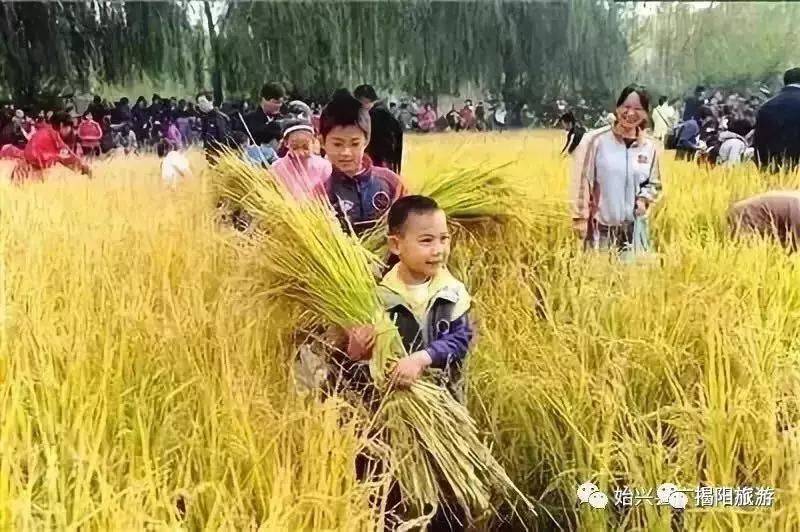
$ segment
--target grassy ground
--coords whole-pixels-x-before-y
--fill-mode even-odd
[[[169,529],[370,530],[375,518],[351,469],[359,440],[352,426],[339,426],[340,406],[314,403],[294,393],[290,372],[292,324],[282,309],[253,294],[258,282],[242,263],[239,240],[214,225],[206,175],[173,192],[159,184],[158,161],[150,157],[96,163],[94,182],[56,170],[45,184],[0,189],[0,233],[3,250],[0,367],[0,529],[163,530]],[[494,444],[495,453],[521,488],[552,513],[528,524],[534,530],[570,529],[591,530],[668,530],[671,516],[666,509],[644,503],[634,510],[577,508],[576,486],[591,480],[614,499],[613,488],[652,489],[666,481],[692,490],[683,520],[686,530],[793,530],[800,527],[800,444],[797,401],[800,390],[800,274],[796,259],[765,243],[732,244],[724,238],[723,214],[730,201],[775,186],[800,186],[797,176],[765,177],[750,169],[710,172],[669,160],[663,162],[665,193],[651,223],[661,260],[626,266],[578,253],[565,217],[537,216],[566,198],[566,161],[557,157],[562,137],[548,132],[409,137],[404,174],[416,179],[460,165],[488,165],[513,160],[509,171],[528,180],[532,199],[526,225],[491,230],[457,242],[452,267],[473,291],[481,335],[470,362],[470,408]],[[697,508],[693,489],[699,485],[775,488],[775,501],[771,508]],[[176,507],[187,509],[183,522]]]

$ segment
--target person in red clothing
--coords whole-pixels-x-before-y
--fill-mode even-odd
[[[68,114],[63,112],[59,112],[54,114],[48,127],[37,129],[26,146],[24,152],[24,158],[20,159],[12,174],[12,179],[16,184],[28,179],[43,180],[43,170],[61,164],[91,177],[90,167],[86,164],[66,145],[65,141],[73,132],[72,120]]]
[[[96,156],[100,154],[100,144],[103,134],[102,129],[99,123],[93,120],[93,114],[88,110],[84,115],[83,119],[78,128],[78,135],[83,153],[90,155]]]

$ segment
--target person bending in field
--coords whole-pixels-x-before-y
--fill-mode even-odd
[[[370,139],[371,125],[369,111],[346,90],[338,90],[320,116],[320,132],[326,156],[332,165],[332,175],[315,191],[328,199],[344,231],[359,236],[376,225],[396,200],[407,193],[399,176],[387,168],[375,167],[365,151]]]
[[[50,125],[36,130],[24,150],[23,158],[19,160],[12,174],[12,181],[19,183],[28,179],[43,180],[43,171],[58,164],[62,165],[91,177],[91,169],[67,144],[65,140],[73,135],[73,120],[66,112],[59,112],[52,115]]]
[[[473,337],[473,329],[469,320],[470,297],[464,285],[449,272],[446,266],[450,250],[450,235],[445,214],[431,198],[414,195],[399,199],[388,212],[388,242],[394,264],[378,286],[378,294],[384,309],[395,324],[408,354],[399,360],[392,373],[396,387],[409,388],[427,373],[459,402],[465,403],[463,368]],[[339,365],[344,382],[354,376],[362,383],[369,378],[367,361],[371,358],[376,332],[370,327],[360,327],[347,332],[346,361]],[[455,531],[465,530],[465,511],[458,504],[442,501],[428,530]],[[357,471],[361,479],[374,463],[369,457],[361,456],[357,462]],[[387,507],[397,507],[402,513],[402,504],[395,490],[388,495]]]
[[[571,155],[579,145],[586,131],[584,127],[579,123],[576,120],[572,112],[565,112],[560,118],[560,122],[562,126],[567,132],[566,142],[560,153],[562,155],[564,154]]]
[[[800,240],[800,191],[788,190],[784,191],[769,191],[740,201],[733,204],[728,211],[727,220],[730,231],[734,238],[747,235],[757,235],[776,239],[783,247],[792,252],[797,251]]]

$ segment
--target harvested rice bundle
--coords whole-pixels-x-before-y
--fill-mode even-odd
[[[281,286],[272,293],[299,303],[322,324],[331,324],[344,329],[366,324],[374,326],[377,332],[374,354],[370,362],[370,374],[383,399],[374,420],[386,429],[393,456],[390,466],[401,486],[405,502],[419,515],[429,506],[434,506],[441,500],[440,485],[445,484],[456,500],[472,514],[489,513],[498,497],[511,502],[520,499],[532,513],[531,505],[517,488],[480,438],[478,429],[465,407],[454,400],[446,390],[428,381],[420,381],[407,391],[391,390],[386,374],[396,361],[405,354],[398,333],[379,303],[372,268],[372,258],[357,239],[342,232],[327,205],[317,200],[300,204],[291,200],[287,192],[260,177],[247,173],[239,177],[251,192],[248,198],[257,198],[261,205],[254,205],[254,214],[270,215],[270,231],[262,235],[264,246],[264,267]]]
[[[418,180],[410,180],[407,185],[411,193],[432,197],[447,215],[449,221],[458,226],[474,227],[476,222],[489,221],[507,221],[511,219],[518,219],[526,213],[529,200],[523,183],[517,178],[503,171],[512,163],[507,163],[489,168],[468,168],[430,175]],[[369,249],[385,254],[385,241],[386,227],[384,222],[362,236],[362,244]]]

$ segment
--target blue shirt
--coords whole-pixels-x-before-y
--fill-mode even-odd
[[[259,166],[265,163],[269,165],[273,164],[278,158],[276,151],[271,147],[261,145],[263,146],[249,146],[245,149],[244,160],[250,164],[255,166]]]

